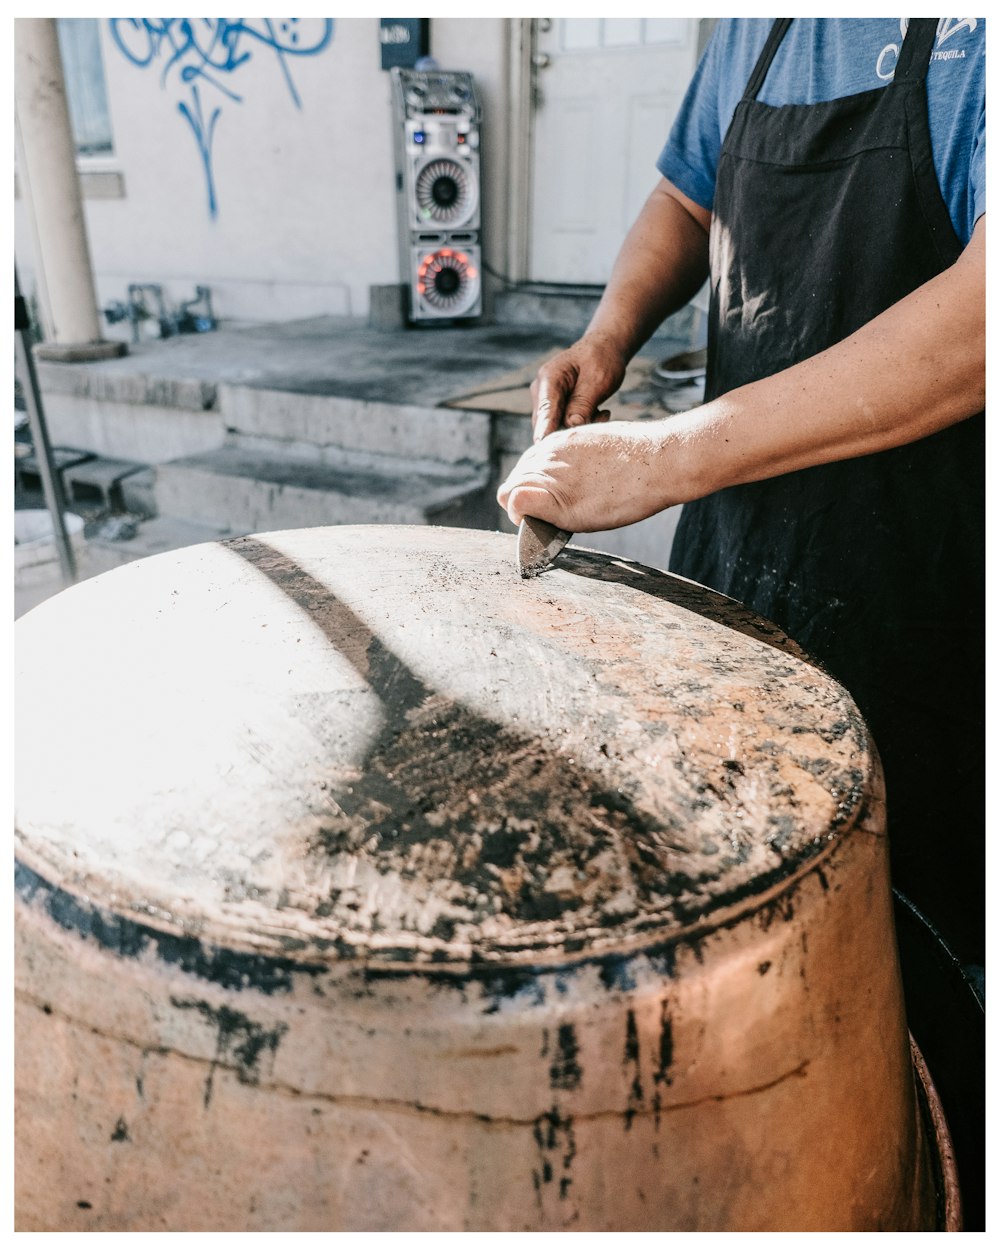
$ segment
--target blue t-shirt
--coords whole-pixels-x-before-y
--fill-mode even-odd
[[[941,18],[927,76],[927,96],[933,160],[942,194],[958,237],[964,246],[985,206],[985,20],[980,18]],[[718,22],[694,76],[657,167],[662,174],[701,207],[712,208],[716,170],[722,142],[773,23],[771,19],[729,19]],[[892,77],[908,19],[805,19],[795,19],[778,49],[757,99],[768,105],[809,104],[840,98],[886,85]]]

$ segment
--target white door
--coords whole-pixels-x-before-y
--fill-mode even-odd
[[[655,164],[697,63],[698,19],[553,18],[537,19],[532,128],[532,175],[528,280],[561,284],[605,284],[624,236],[657,179]]]

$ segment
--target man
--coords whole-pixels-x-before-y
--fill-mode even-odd
[[[578,533],[630,524],[678,502],[686,504],[671,555],[671,569],[741,600],[781,625],[851,691],[870,724],[885,767],[893,880],[937,926],[963,964],[983,964],[983,566],[985,347],[985,24],[982,19],[788,19],[721,22],[710,41],[658,166],[662,176],[625,241],[599,308],[582,339],[543,368],[535,381],[534,442],[497,495],[513,521],[531,514]],[[620,386],[627,362],[666,315],[685,304],[710,273],[711,299],[706,404],[656,423],[608,425],[599,405]]]

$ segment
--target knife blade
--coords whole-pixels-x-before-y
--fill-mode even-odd
[[[531,578],[545,571],[552,563],[572,537],[571,533],[540,519],[526,516],[520,522],[517,545],[517,567],[521,578]]]

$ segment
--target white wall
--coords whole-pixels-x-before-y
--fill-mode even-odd
[[[243,35],[237,49],[251,56],[231,73],[206,70],[217,87],[201,78],[184,83],[178,70],[195,62],[189,54],[164,76],[164,53],[143,69],[131,63],[115,44],[106,19],[100,23],[115,148],[110,167],[120,171],[125,186],[122,198],[85,198],[87,225],[100,304],[124,299],[128,282],[163,284],[171,303],[193,297],[196,283],[211,286],[215,313],[222,318],[264,321],[323,315],[366,316],[369,285],[399,282],[389,73],[381,69],[377,18],[337,18],[331,42],[316,55],[279,57],[272,48]],[[491,235],[502,225],[505,106],[505,18],[432,20],[431,50],[443,68],[472,70],[483,93],[486,115],[484,212]],[[191,106],[196,83],[206,119],[218,108],[212,146],[218,215],[210,216],[202,163],[191,127],[177,109],[182,100]],[[17,257],[24,288],[32,288],[33,250],[23,202],[15,215]],[[320,19],[301,19],[299,45],[314,42]],[[128,30],[128,42],[138,56],[149,55],[148,38]],[[302,106],[295,107],[284,71],[293,82]]]

